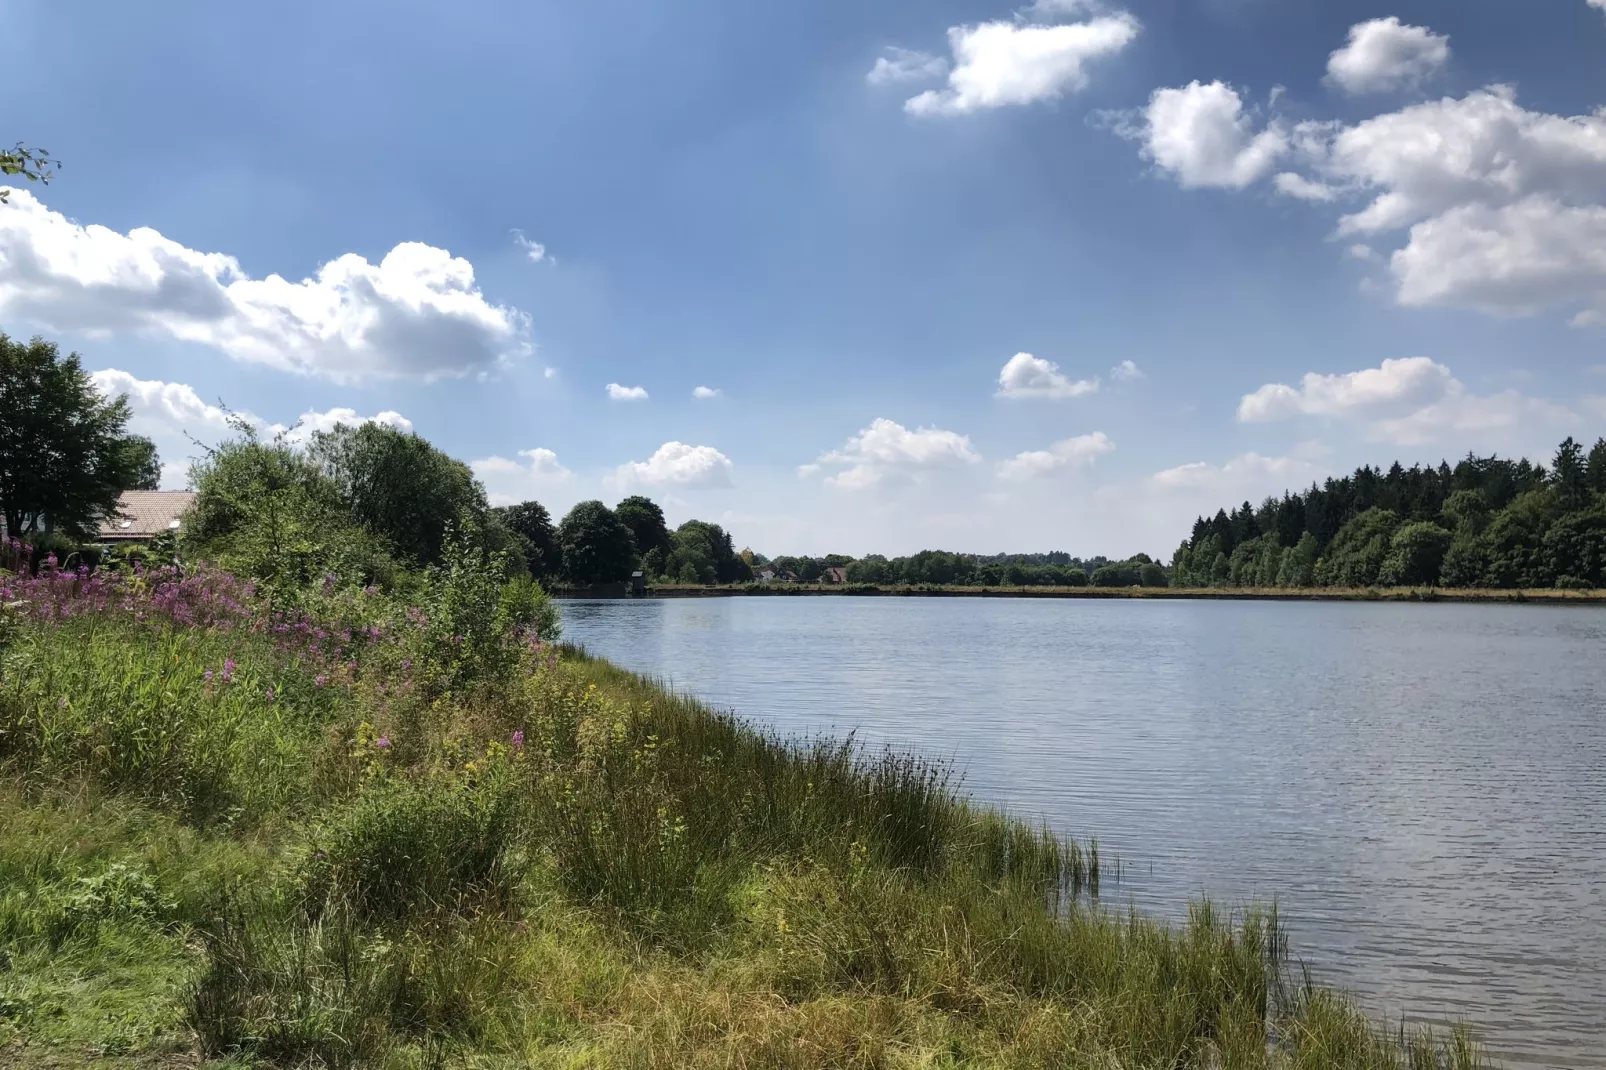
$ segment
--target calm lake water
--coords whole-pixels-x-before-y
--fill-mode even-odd
[[[1507,1066],[1606,1067],[1606,608],[1246,602],[776,597],[564,602],[565,638],[784,733],[840,732],[954,761],[969,792],[1082,838],[1094,835],[1124,866],[1114,898],[1175,916],[1201,892],[1225,906],[1276,899],[1291,929],[1294,950],[1319,978],[1351,989],[1390,1020],[1468,1020]]]

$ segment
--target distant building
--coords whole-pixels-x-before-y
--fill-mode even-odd
[[[761,583],[766,583],[775,582],[778,578],[778,574],[776,570],[769,566],[762,566],[754,569],[754,575],[756,580]]]
[[[829,584],[843,584],[847,583],[847,572],[845,567],[826,567],[822,576],[822,582]]]
[[[131,541],[146,541],[165,531],[177,531],[181,525],[180,517],[194,502],[197,496],[193,491],[127,491],[122,494],[116,511],[103,520],[98,533],[99,540],[108,542]]]

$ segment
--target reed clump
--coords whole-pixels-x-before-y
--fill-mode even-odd
[[[371,591],[283,613],[219,578],[163,594],[176,575],[113,589],[37,584],[0,657],[0,1062],[27,1067],[71,1061],[192,1066],[197,1057],[264,1066],[810,1067],[1471,1068],[1486,1062],[1465,1031],[1407,1036],[1381,1028],[1341,995],[1293,977],[1275,911],[1221,912],[1203,901],[1174,926],[1117,907],[1095,844],[1069,840],[966,800],[939,765],[834,739],[783,739],[574,650],[503,635],[493,657],[454,647],[451,674],[430,669],[441,627]]]

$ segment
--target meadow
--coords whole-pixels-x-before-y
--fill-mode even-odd
[[[835,739],[782,739],[554,641],[498,578],[470,568],[439,571],[410,601],[330,582],[287,597],[209,568],[62,572],[0,574],[0,1060],[6,1066],[749,1067],[1467,1068],[1488,1065],[1466,1029],[1402,1033],[1298,971],[1274,909],[1226,911],[1198,901],[1184,924],[1166,925],[1123,907],[1118,882],[1097,850],[966,800],[940,765]]]

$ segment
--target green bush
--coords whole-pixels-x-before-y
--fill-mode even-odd
[[[503,771],[477,768],[478,775],[439,776],[420,780],[381,778],[332,815],[318,832],[301,880],[301,896],[311,916],[318,917],[330,909],[345,911],[362,920],[402,920],[416,915],[463,909],[473,904],[506,903],[520,875],[516,797]]]

